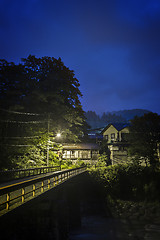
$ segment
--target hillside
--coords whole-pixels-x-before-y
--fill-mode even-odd
[[[128,121],[132,119],[136,116],[140,116],[139,117],[144,115],[145,114],[150,112],[150,111],[142,109],[135,109],[131,110],[124,110],[112,112],[119,116],[122,116],[124,118]]]
[[[86,112],[86,116],[87,122],[91,127],[91,129],[100,128],[102,128],[106,126],[107,124],[112,123],[127,122],[132,119],[136,116],[142,116],[146,113],[150,113],[149,112],[148,110],[138,109],[135,109],[131,110],[125,110],[102,113],[104,114],[101,116],[97,115],[94,111],[90,111]]]

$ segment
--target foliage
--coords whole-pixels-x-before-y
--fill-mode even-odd
[[[30,55],[27,59],[22,59],[22,63],[19,64],[9,63],[5,60],[0,60],[0,131],[1,135],[0,144],[0,151],[1,155],[0,166],[1,169],[17,167],[23,165],[25,166],[37,164],[39,165],[46,164],[46,151],[49,141],[53,143],[62,141],[65,142],[73,142],[80,141],[86,130],[87,126],[85,121],[84,112],[80,102],[80,98],[82,95],[79,89],[80,83],[75,77],[73,71],[66,67],[59,57],[59,59],[48,57],[37,58]],[[49,163],[51,164],[55,162],[57,158],[51,152]],[[57,132],[60,132],[62,136],[61,140],[55,138]]]
[[[81,167],[85,167],[86,165],[84,161],[80,160],[78,160],[74,163],[70,160],[68,159],[66,160],[62,160],[61,163],[61,169],[69,169]]]
[[[100,146],[100,152],[99,150],[100,156],[104,154],[105,156],[106,154],[106,160],[107,164],[110,164],[110,155],[111,153],[108,147],[108,141],[104,139],[103,139]]]
[[[38,167],[45,166],[46,162],[45,163],[46,155],[45,157],[44,152],[40,151],[42,150],[36,147],[37,146],[33,146],[28,149],[27,149],[26,153],[24,153],[20,156],[14,156],[13,159],[15,163],[15,167],[18,168],[27,168]]]
[[[78,167],[84,167],[88,165],[86,164],[85,161],[78,159],[75,164],[77,168]]]
[[[105,167],[100,167],[93,169],[93,167],[90,171],[91,175],[99,182],[105,187],[106,194],[112,198],[112,199],[135,200],[158,200],[160,196],[159,184],[160,178],[160,171],[154,171],[152,168],[148,167],[147,168],[136,164],[125,164],[121,165],[116,165]]]
[[[85,122],[84,113],[79,99],[82,95],[79,89],[80,83],[74,76],[74,72],[64,65],[60,58],[58,60],[52,57],[47,57],[37,58],[31,55],[27,58],[22,60],[22,64],[15,65],[14,63],[9,63],[5,60],[1,60],[0,69],[0,106],[6,109],[16,109],[27,112],[32,112],[44,114],[48,117],[49,116],[53,121],[52,128],[54,129],[63,131],[63,135],[67,138],[73,136],[81,136],[84,130]],[[67,133],[65,133],[65,129],[68,129]]]
[[[130,144],[129,151],[130,155],[135,156],[140,161],[145,159],[146,165],[149,164],[153,167],[157,167],[155,166],[159,163],[158,158],[158,145],[160,142],[160,117],[158,114],[154,113],[148,113],[141,117],[135,117],[131,122],[130,132],[129,137]]]
[[[104,151],[104,153],[99,155],[97,165],[96,163],[96,167],[105,167],[109,165],[110,165],[110,160],[108,156],[108,153],[107,155]]]

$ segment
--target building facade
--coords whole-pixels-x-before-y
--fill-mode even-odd
[[[128,153],[127,149],[128,145],[127,140],[127,134],[129,134],[129,124],[123,123],[117,123],[113,124],[110,124],[105,127],[102,132],[103,138],[107,143],[110,151],[110,158],[112,165],[129,161]]]
[[[125,141],[127,137],[127,135],[129,132],[129,124],[120,124],[116,123],[118,124],[110,124],[105,127],[102,131],[103,136],[103,140],[104,138],[108,143],[121,142]]]
[[[95,164],[97,161],[99,154],[99,146],[98,144],[88,143],[72,143],[68,144],[63,144],[62,159],[66,160],[70,160],[74,162],[76,162],[78,160],[82,160],[86,162],[87,163],[91,163]]]

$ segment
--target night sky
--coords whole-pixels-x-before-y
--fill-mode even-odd
[[[97,113],[120,110],[138,108],[146,109],[160,114],[160,0],[84,0],[0,0],[0,58],[19,63],[22,57],[26,57],[30,54],[40,57],[47,56],[61,58],[65,65],[75,72],[76,77],[80,83],[80,89],[83,95],[81,101],[84,111],[91,110]]]

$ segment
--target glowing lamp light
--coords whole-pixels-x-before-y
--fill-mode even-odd
[[[57,133],[57,136],[58,138],[62,136],[61,135],[60,133]]]

